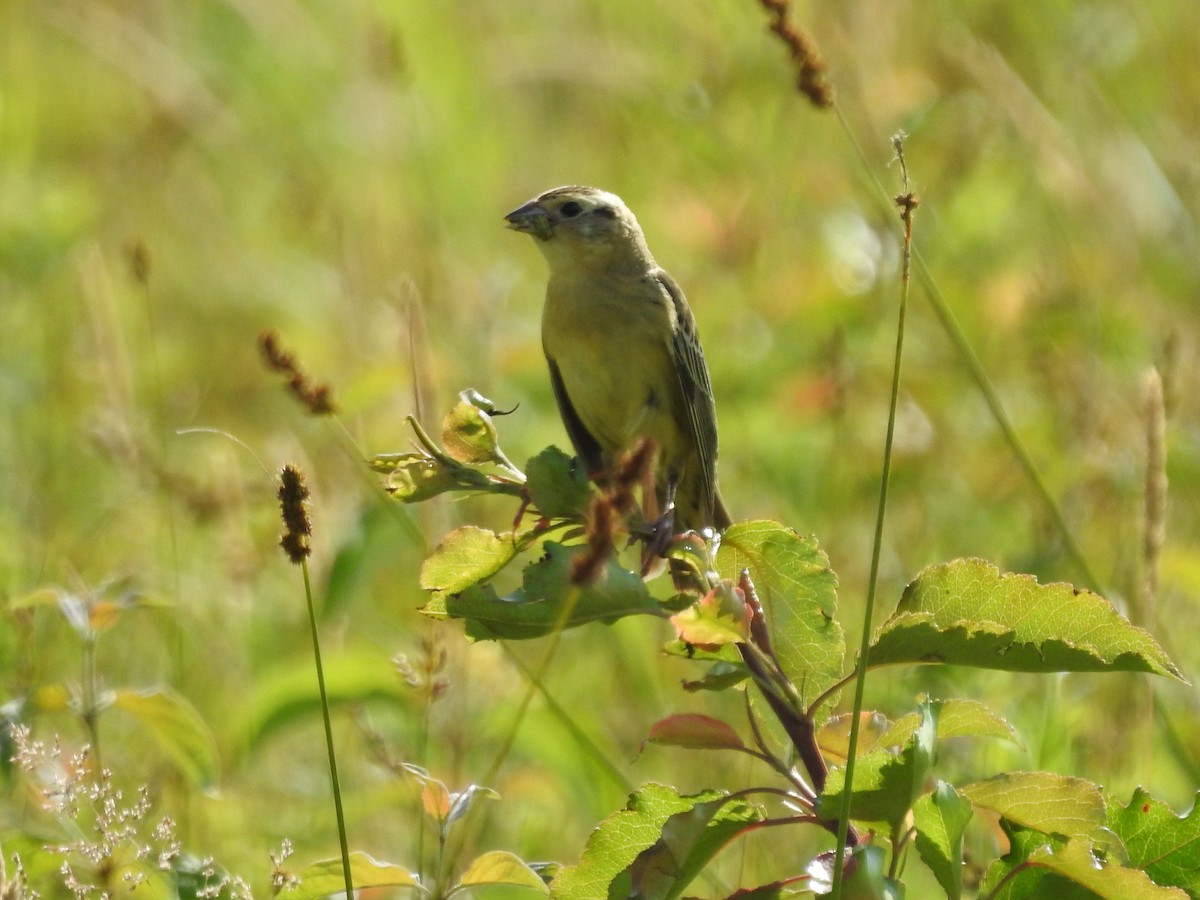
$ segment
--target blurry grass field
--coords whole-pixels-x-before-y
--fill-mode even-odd
[[[222,751],[220,791],[198,794],[117,715],[102,721],[106,765],[130,785],[146,781],[182,827],[185,845],[252,874],[285,835],[310,859],[334,848],[319,720],[306,705],[311,669],[299,576],[279,551],[273,471],[295,461],[315,489],[315,573],[329,653],[374,689],[337,719],[354,847],[415,865],[415,790],[372,761],[365,721],[454,787],[483,776],[523,683],[510,658],[420,617],[419,563],[448,526],[474,520],[502,526],[515,511],[492,503],[390,508],[357,455],[407,449],[406,413],[434,426],[459,389],[472,386],[515,414],[500,421],[505,450],[518,462],[565,438],[555,412],[537,336],[545,267],[532,246],[503,229],[502,215],[545,187],[591,183],[619,193],[638,214],[659,260],[685,288],[699,322],[718,400],[722,490],[736,518],[771,517],[819,537],[840,577],[843,620],[861,623],[899,292],[899,224],[889,198],[901,190],[889,138],[902,128],[919,207],[915,242],[929,276],[960,324],[1100,583],[1092,585],[1153,631],[1189,678],[1197,673],[1200,620],[1200,407],[1196,355],[1200,317],[1200,18],[1193,3],[796,3],[793,14],[823,48],[838,96],[836,112],[816,112],[791,88],[792,73],[757,4],[449,0],[439,3],[7,1],[0,8],[0,570],[9,599],[51,584],[82,592],[120,576],[171,607],[128,615],[99,641],[98,666],[106,685],[169,684],[198,708]],[[884,611],[923,565],[969,554],[1048,580],[1084,581],[932,308],[923,279],[914,287],[880,593]],[[916,692],[981,697],[1016,725],[1025,745],[957,747],[964,772],[1037,767],[1085,775],[1120,795],[1142,783],[1181,809],[1195,796],[1200,724],[1194,688],[1156,683],[1161,716],[1146,716],[1142,676],[1031,677],[932,670],[904,671],[868,689],[873,704],[909,706]],[[633,784],[659,777],[688,790],[750,777],[674,751],[636,751],[649,723],[672,709],[736,710],[736,699],[683,696],[676,684],[690,670],[656,655],[665,630],[627,622],[566,636],[546,686]],[[536,858],[575,859],[590,826],[622,803],[628,786],[598,770],[544,705],[529,712],[478,841]],[[78,679],[80,650],[62,619],[46,609],[9,618],[0,633],[0,701]],[[1143,573],[1144,383],[1157,366],[1167,393],[1169,507],[1156,608],[1136,604]],[[315,378],[333,384],[339,424],[306,418],[259,362],[256,337],[275,329]],[[389,658],[434,641],[449,654],[447,695],[425,716],[418,695],[389,680]],[[84,739],[67,713],[37,715],[36,732]],[[24,803],[8,780],[0,833],[17,828]]]

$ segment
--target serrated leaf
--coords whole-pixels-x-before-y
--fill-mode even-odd
[[[526,487],[532,506],[542,515],[548,518],[564,518],[581,517],[586,509],[590,499],[591,489],[585,468],[579,459],[567,455],[557,447],[551,446],[529,460],[526,466]]]
[[[935,662],[1010,671],[1037,672],[1143,671],[1183,679],[1176,667],[1148,633],[1133,625],[1102,597],[1061,583],[1042,585],[1030,575],[1002,574],[996,566],[982,559],[962,559],[926,568],[906,589],[895,614],[878,630],[868,655],[870,666]]]
[[[675,899],[725,842],[762,817],[747,803],[731,800],[719,791],[707,791],[692,795],[680,795],[671,787],[648,783],[630,796],[627,808],[608,817],[592,832],[579,865],[563,869],[551,884],[551,896],[559,900],[594,900],[598,898],[638,896]]]
[[[925,704],[922,708],[922,724],[897,754],[884,747],[858,757],[855,763],[850,818],[876,822],[886,822],[894,826],[907,815],[914,801],[923,791],[926,778],[933,764],[937,732],[937,709]],[[834,819],[841,814],[846,769],[842,768],[830,769],[824,792],[818,799],[818,812],[823,818]]]
[[[963,837],[965,829],[973,814],[971,802],[957,793],[954,787],[939,780],[932,792],[918,797],[913,806],[914,823],[916,830],[915,845],[920,856],[933,873],[949,898],[956,900],[961,896],[963,877]]]
[[[316,900],[345,892],[345,883],[341,857],[313,863],[295,874],[300,882],[293,887],[283,889],[278,896],[284,900]],[[351,878],[356,891],[369,888],[421,888],[418,876],[401,866],[376,860],[368,854],[361,852],[352,852],[349,856]]]
[[[527,888],[544,896],[550,895],[549,888],[533,869],[517,856],[509,852],[496,850],[484,853],[471,862],[459,880],[459,886],[507,885]]]
[[[660,720],[651,726],[646,742],[692,749],[744,749],[744,744],[734,729],[726,723],[718,719],[700,714],[678,714]]]
[[[127,713],[151,736],[180,772],[193,784],[205,790],[215,786],[218,775],[218,756],[214,738],[207,725],[194,707],[182,696],[166,688],[141,691],[119,690],[113,693],[112,706]]]
[[[491,578],[518,555],[519,549],[511,534],[500,534],[474,526],[467,525],[456,529],[446,535],[422,565],[419,586],[428,591],[457,593]]]
[[[1002,817],[1026,828],[1047,834],[1088,837],[1105,823],[1104,801],[1096,785],[1083,779],[1042,772],[1012,772],[962,786],[958,790],[976,806],[988,809]]]
[[[544,558],[525,568],[523,586],[509,595],[501,596],[490,585],[472,586],[461,593],[445,597],[438,595],[421,609],[423,613],[438,618],[456,618],[465,620],[467,635],[473,639],[528,639],[551,633],[562,616],[565,603],[572,602],[562,627],[568,628],[596,621],[610,623],[630,614],[658,614],[659,607],[640,577],[609,559],[600,576],[592,583],[576,586],[570,582],[573,560],[587,549],[579,546],[569,547],[553,542],[546,542]]]
[[[1030,863],[1048,869],[1086,888],[1105,900],[1187,900],[1188,894],[1180,888],[1157,886],[1144,871],[1104,862],[1094,853],[1092,844],[1088,839],[1076,837],[1069,840],[1062,848],[1044,846],[1034,851],[1029,857]]]
[[[735,523],[723,534],[717,560],[717,567],[721,577],[735,581],[743,569],[749,569],[757,593],[765,612],[775,653],[783,670],[801,694],[802,702],[805,706],[841,678],[845,647],[843,631],[837,619],[836,577],[828,565],[828,559],[812,537],[804,537],[777,523],[765,520]]]
[[[1200,802],[1195,802],[1186,817],[1177,816],[1171,808],[1139,787],[1134,792],[1128,805],[1110,803],[1108,810],[1108,826],[1123,842],[1130,866],[1144,869],[1157,884],[1176,886],[1184,889],[1194,896],[1200,896]]]

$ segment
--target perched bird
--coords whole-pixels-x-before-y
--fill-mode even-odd
[[[653,259],[636,217],[616,195],[592,187],[566,186],[547,191],[505,216],[509,227],[532,236],[549,264],[549,279],[542,321],[542,341],[560,414],[576,451],[592,473],[610,473],[621,457],[642,438],[653,438],[659,449],[657,500],[661,510],[675,502],[674,531],[728,526],[731,522],[717,491],[717,428],[714,399],[694,317],[679,286]]]

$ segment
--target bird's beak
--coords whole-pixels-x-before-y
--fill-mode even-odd
[[[548,240],[552,235],[553,231],[552,222],[547,210],[534,200],[523,205],[505,216],[505,220],[508,226],[514,230],[532,235],[543,241]]]

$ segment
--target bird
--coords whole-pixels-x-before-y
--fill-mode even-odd
[[[636,216],[617,195],[594,187],[571,185],[545,191],[504,216],[508,227],[531,236],[548,263],[549,277],[542,317],[542,343],[559,412],[576,453],[599,483],[641,439],[652,439],[659,451],[655,490],[658,508],[670,517],[670,534],[709,528],[723,532],[732,522],[716,486],[718,438],[714,395],[694,316],[678,283],[654,260]]]

